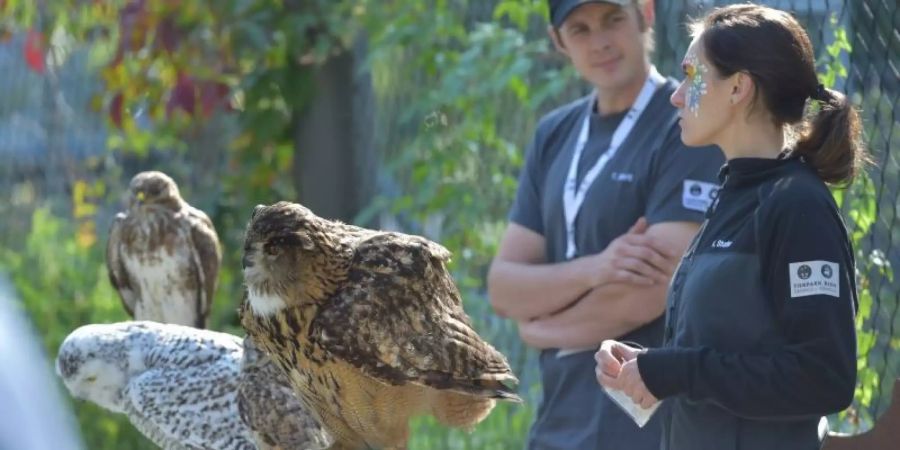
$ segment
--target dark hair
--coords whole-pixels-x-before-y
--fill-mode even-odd
[[[648,0],[632,0],[630,6],[636,13],[639,27],[647,36],[645,50],[650,53],[654,52],[656,48],[655,33],[644,14],[643,9],[646,5]],[[553,33],[555,33],[557,38],[561,40],[561,36],[560,32],[561,28],[561,23],[558,27],[554,22],[553,18],[554,12],[553,1],[548,1],[548,5],[551,17],[550,24]],[[624,8],[629,8],[626,6],[621,6]]]
[[[818,81],[813,50],[807,33],[794,17],[784,11],[752,4],[739,4],[715,9],[704,18],[691,26],[695,36],[701,33],[701,41],[708,60],[722,77],[728,77],[738,72],[747,73],[753,80],[764,105],[771,114],[777,126],[799,125],[800,135],[790,153],[802,157],[814,167],[823,181],[833,184],[849,184],[866,159],[861,138],[861,127],[858,113],[843,93],[823,87]],[[807,98],[819,102],[817,112],[810,118],[805,117]],[[753,98],[754,106],[759,99]]]
[[[629,5],[636,11],[639,25],[642,30],[646,30],[648,27],[648,23],[646,18],[643,13],[643,9],[648,0],[632,0]],[[558,31],[561,27],[561,21],[558,25],[555,17],[557,13],[556,2],[549,0],[547,3],[550,14],[550,23],[554,30]]]

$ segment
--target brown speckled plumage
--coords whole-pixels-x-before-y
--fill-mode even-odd
[[[312,416],[292,388],[286,375],[272,362],[270,358],[256,348],[251,338],[245,337],[243,343],[244,350],[237,392],[238,408],[242,420],[253,433],[257,448],[261,450],[318,450],[327,448],[333,442],[325,430]]]
[[[490,414],[495,399],[521,401],[504,382],[517,382],[504,356],[477,335],[462,307],[461,297],[446,267],[450,254],[444,247],[417,236],[368,230],[322,219],[300,205],[282,202],[268,207],[257,207],[247,231],[244,253],[244,275],[250,299],[241,306],[242,324],[256,343],[290,376],[292,384],[336,440],[334,449],[406,448],[409,417],[429,413],[448,426],[470,429]]]
[[[109,278],[129,315],[136,319],[185,325],[204,328],[216,287],[221,255],[219,240],[213,225],[205,213],[192,207],[181,198],[177,185],[170,177],[159,171],[137,173],[130,183],[128,198],[128,211],[117,214],[111,226],[107,246],[107,263]]]

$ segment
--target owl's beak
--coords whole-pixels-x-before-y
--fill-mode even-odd
[[[246,269],[252,267],[253,267],[253,262],[248,253],[244,253],[242,257],[241,263],[242,265],[242,269]]]

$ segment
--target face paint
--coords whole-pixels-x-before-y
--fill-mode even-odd
[[[700,97],[707,93],[707,85],[702,75],[708,71],[707,66],[701,62],[694,52],[687,54],[684,64],[685,74],[689,83],[686,94],[686,103],[688,108],[695,116],[699,116]]]

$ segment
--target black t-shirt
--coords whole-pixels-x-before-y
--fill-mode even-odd
[[[652,224],[669,221],[701,222],[707,206],[711,203],[718,185],[716,176],[725,159],[715,147],[687,148],[681,142],[676,110],[668,100],[677,85],[669,79],[654,95],[632,131],[589,188],[575,224],[577,256],[601,252],[617,237],[623,234],[643,215]],[[563,356],[555,349],[543,351],[540,357],[543,395],[529,439],[529,448],[533,450],[568,449],[603,450],[610,449],[658,450],[659,425],[656,419],[639,429],[603,392],[595,379],[593,353],[588,351]],[[541,119],[526,155],[526,161],[520,176],[517,195],[509,219],[544,236],[548,263],[565,261],[566,235],[562,203],[563,187],[574,152],[575,142],[592,96],[588,96],[557,109]],[[609,146],[613,132],[625,114],[603,117],[592,113],[589,139],[579,164],[578,177],[579,181]],[[661,318],[622,338],[649,346],[662,343],[663,322]]]
[[[844,409],[852,399],[856,374],[856,343],[854,323],[857,300],[854,257],[847,232],[831,193],[812,168],[798,158],[783,159],[731,159],[723,173],[728,175],[707,220],[675,274],[668,294],[665,346],[638,356],[640,374],[649,390],[667,404],[663,426],[663,450],[715,450],[733,448],[778,450],[819,449],[818,428],[820,417]]]
[[[613,240],[627,231],[639,217],[645,216],[650,224],[669,221],[687,221],[700,222],[718,184],[716,176],[725,159],[716,147],[689,148],[682,145],[675,107],[670,106],[669,97],[676,87],[670,80],[658,90],[628,137],[589,188],[575,224],[578,255],[599,253]],[[573,157],[575,144],[591,96],[587,96],[551,112],[539,122],[534,139],[527,151],[525,164],[520,175],[518,191],[509,217],[511,221],[541,234],[545,238],[548,263],[565,261],[566,234],[562,203],[563,186]],[[613,133],[625,113],[605,117],[592,113],[590,135],[578,167],[579,181],[608,147]]]

